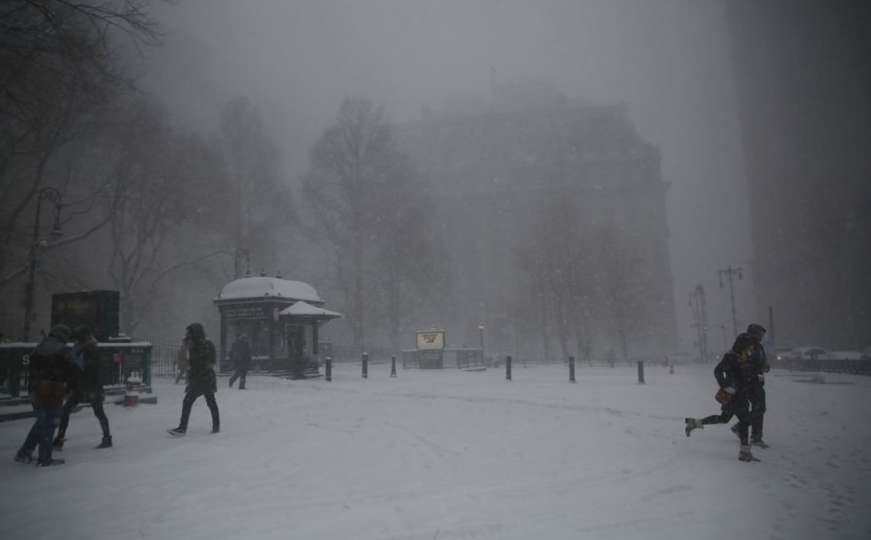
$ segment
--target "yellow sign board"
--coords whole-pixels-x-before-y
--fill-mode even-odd
[[[445,330],[433,330],[431,331],[418,331],[416,334],[417,350],[443,350],[445,347]]]

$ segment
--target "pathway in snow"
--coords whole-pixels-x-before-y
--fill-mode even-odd
[[[807,375],[774,372],[769,378],[768,450],[758,450],[762,463],[744,464],[737,461],[737,441],[726,427],[710,427],[685,438],[682,418],[717,412],[711,368],[681,369],[673,376],[662,368],[648,368],[647,385],[637,385],[632,368],[578,368],[578,384],[569,384],[564,366],[515,367],[512,383],[498,369],[479,372],[401,370],[396,380],[370,366],[369,380],[359,379],[359,365],[337,365],[332,383],[251,377],[246,391],[219,389],[223,433],[210,436],[208,411],[203,402],[196,403],[187,438],[171,439],[164,430],[177,424],[182,388],[166,382],[156,384],[159,405],[109,409],[117,447],[103,452],[91,449],[99,440],[99,426],[87,409],[72,417],[64,466],[45,470],[12,463],[11,458],[31,422],[0,423],[0,451],[10,458],[0,463],[4,487],[0,512],[0,534],[4,539],[149,538],[505,539],[620,538],[670,539],[726,538],[810,539],[871,537],[871,460],[866,448],[871,439],[871,426],[863,417],[871,399],[871,378],[828,376],[826,385],[796,382]]]

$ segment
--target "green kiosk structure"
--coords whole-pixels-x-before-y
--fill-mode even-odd
[[[220,313],[220,362],[222,371],[231,370],[229,355],[230,345],[242,334],[248,337],[252,353],[252,368],[274,372],[285,372],[292,378],[314,377],[320,375],[319,329],[325,322],[343,316],[323,307],[325,303],[311,285],[300,281],[286,280],[278,277],[254,276],[237,279],[225,285],[214,301]]]

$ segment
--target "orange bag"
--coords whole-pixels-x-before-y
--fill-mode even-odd
[[[46,380],[37,382],[34,391],[34,397],[33,399],[35,406],[45,408],[60,408],[63,404],[66,391],[66,387],[65,383],[56,381],[50,381]]]
[[[727,392],[724,388],[720,388],[715,395],[715,400],[719,403],[724,405],[730,402],[733,396],[734,395]]]

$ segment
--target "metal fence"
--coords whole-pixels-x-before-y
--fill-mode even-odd
[[[177,352],[180,346],[180,343],[163,343],[161,344],[154,344],[152,350],[152,376],[156,377],[173,378],[176,376],[176,362]]]

